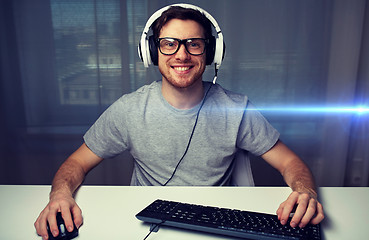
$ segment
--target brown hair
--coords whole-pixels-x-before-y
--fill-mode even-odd
[[[157,19],[155,21],[152,25],[153,36],[155,40],[159,37],[162,27],[171,20],[173,19],[190,20],[196,21],[198,23],[203,27],[205,36],[206,39],[210,39],[212,36],[212,25],[210,21],[204,14],[197,10],[189,8],[185,8],[178,6],[172,6],[167,10],[163,12],[161,16]]]

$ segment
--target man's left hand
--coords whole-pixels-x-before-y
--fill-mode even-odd
[[[296,205],[296,210],[291,220],[290,226],[295,227],[299,226],[301,228],[305,227],[306,225],[310,223],[315,225],[319,223],[324,219],[324,215],[323,208],[320,202],[316,198],[312,196],[308,193],[301,193],[294,191],[289,196],[285,202],[281,203],[277,211],[277,215],[282,225],[286,224],[288,220],[290,215],[295,207]]]

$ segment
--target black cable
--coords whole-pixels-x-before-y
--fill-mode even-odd
[[[143,240],[145,240],[150,236],[153,231],[154,233],[154,230],[162,225],[162,224],[166,221],[162,220],[163,221],[157,224],[155,224],[155,226],[150,228],[150,230],[148,234],[147,234]]]
[[[185,151],[181,158],[177,164],[171,176],[162,186],[166,186],[169,182],[174,176],[177,169],[187,153],[188,150],[197,124],[200,112],[204,104],[208,94],[211,88],[215,83],[215,80],[210,86],[206,92],[203,100],[201,104],[197,113],[195,123],[192,130],[187,146]],[[215,78],[216,80],[216,75]]]

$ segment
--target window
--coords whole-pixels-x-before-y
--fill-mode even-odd
[[[137,43],[146,20],[146,1],[127,1],[111,0],[107,1],[85,0],[44,0],[39,2],[34,6],[22,4],[19,12],[23,14],[20,35],[25,36],[29,44],[21,44],[22,54],[26,57],[22,59],[25,70],[23,81],[28,128],[32,132],[55,132],[64,133],[66,128],[82,134],[107,107],[125,93],[133,91],[147,82],[147,75],[150,71],[145,70],[137,54]],[[40,72],[33,71],[30,62],[37,64],[42,71],[44,76],[40,76]],[[31,11],[32,8],[38,11]]]

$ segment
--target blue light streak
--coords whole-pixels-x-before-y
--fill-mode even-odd
[[[363,106],[359,106],[357,107],[273,107],[261,108],[257,108],[257,110],[264,112],[288,113],[300,113],[304,114],[311,113],[311,114],[316,113],[320,113],[343,114],[369,114],[369,107]]]

